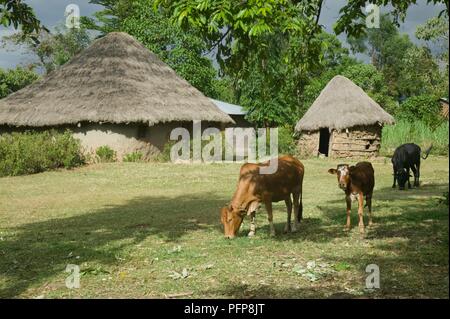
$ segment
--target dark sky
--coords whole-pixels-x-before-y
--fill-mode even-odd
[[[102,8],[96,5],[89,4],[88,0],[29,0],[25,1],[32,6],[37,16],[42,22],[46,26],[51,28],[58,25],[64,24],[65,20],[64,13],[67,5],[73,3],[79,6],[81,15],[88,16]],[[444,5],[437,6],[431,5],[427,5],[425,0],[418,0],[418,4],[411,6],[408,10],[405,22],[401,26],[400,31],[409,34],[412,40],[417,42],[414,36],[414,33],[417,25],[422,24],[428,19],[438,14],[444,7]],[[28,56],[19,48],[0,48],[0,68],[11,68],[21,64],[26,64],[32,61],[32,57]],[[332,32],[332,27],[339,15],[339,9],[348,1],[342,0],[325,0],[320,22],[325,27],[328,32]],[[0,37],[14,32],[14,30],[5,28],[0,25]],[[340,40],[345,40],[345,36],[340,36]],[[388,10],[389,9],[385,9],[381,12]]]

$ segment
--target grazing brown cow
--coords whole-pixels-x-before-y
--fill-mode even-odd
[[[287,208],[287,223],[285,228],[285,232],[291,231],[291,220],[292,206],[291,193],[293,197],[294,213],[294,223],[292,227],[292,231],[297,231],[299,222],[302,218],[302,185],[304,173],[304,166],[300,161],[291,156],[278,157],[278,166],[276,171],[272,174],[261,174],[260,168],[269,166],[269,162],[254,164],[249,163],[242,165],[236,192],[235,193],[230,204],[222,208],[221,213],[221,221],[224,226],[225,237],[234,238],[245,216],[250,214],[251,222],[249,237],[253,236],[256,230],[255,221],[255,214],[261,203],[264,203],[268,214],[268,220],[270,224],[270,231],[271,235],[275,235],[275,231],[273,223],[272,202],[285,201]]]
[[[346,228],[350,230],[350,223],[351,204],[352,200],[358,200],[359,208],[358,206],[359,226],[360,233],[364,233],[363,211],[364,195],[366,198],[366,206],[368,206],[369,212],[369,226],[372,225],[372,196],[375,182],[373,165],[368,162],[359,162],[354,166],[350,166],[347,164],[339,164],[336,169],[330,169],[327,171],[331,174],[337,174],[338,186],[345,191],[347,208],[347,219]]]

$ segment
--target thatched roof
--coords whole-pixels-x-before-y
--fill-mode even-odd
[[[99,39],[65,65],[32,84],[0,101],[0,124],[37,127],[79,123],[84,121],[118,123],[143,122],[152,125],[162,122],[199,120],[216,122],[233,123],[232,119],[224,113],[209,99],[179,76],[155,55],[127,33],[110,33],[104,37]]]
[[[371,98],[358,86],[346,77],[338,75],[331,80],[322,91],[319,96],[301,119],[296,126],[296,131],[311,131],[326,128],[339,130],[359,125],[388,124],[394,124],[394,118],[382,109],[382,107]]]

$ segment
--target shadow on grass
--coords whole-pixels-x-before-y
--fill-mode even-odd
[[[125,250],[138,244],[151,235],[159,237],[162,241],[175,242],[181,240],[184,235],[198,230],[209,229],[222,236],[222,231],[219,218],[219,210],[230,198],[218,198],[216,194],[206,193],[198,196],[162,197],[145,197],[133,199],[122,205],[113,205],[80,215],[26,224],[8,230],[0,244],[0,273],[5,284],[0,289],[0,297],[16,297],[31,287],[43,283],[56,275],[63,273],[67,264],[78,263],[74,256],[82,256],[81,262],[95,262],[107,265],[117,263],[117,257]],[[421,247],[429,247],[430,258],[436,258],[431,248],[436,246],[435,237],[449,230],[443,226],[449,214],[443,215],[443,208],[437,208],[422,199],[412,198],[413,203],[397,207],[398,211],[392,214],[377,216],[376,209],[389,209],[389,202],[374,203],[374,221],[378,224],[368,232],[367,239],[394,237],[405,237],[409,240],[407,246],[398,248],[405,262],[413,262]],[[283,235],[284,223],[276,223],[277,236],[273,239],[281,240],[325,242],[348,235],[342,231],[345,220],[345,201],[343,200],[326,202],[318,208],[323,212],[323,218],[312,218],[305,215],[297,233]],[[254,297],[279,297],[296,298],[298,291],[276,291],[269,288],[258,292]],[[377,191],[376,198],[386,201],[391,200],[391,193],[399,192],[391,189],[382,189]],[[230,287],[223,294],[238,297],[246,297],[239,291],[242,287]],[[433,189],[423,188],[421,194],[436,195],[436,184]],[[269,233],[268,225],[258,228],[259,233]],[[421,279],[425,277],[424,269],[415,269]],[[258,215],[258,219],[268,217],[263,209]],[[393,251],[396,247],[388,245],[382,249]],[[313,297],[322,294],[316,291],[307,295]],[[354,210],[352,224],[356,225],[356,212]],[[361,260],[349,260],[362,267]],[[241,230],[240,236],[246,236],[245,230]],[[438,263],[442,266],[442,259],[438,258]],[[449,185],[438,185],[444,189]],[[391,268],[396,269],[393,263]],[[446,245],[448,251],[448,238]]]
[[[190,232],[207,228],[215,229],[219,234],[220,229],[219,208],[227,201],[214,195],[208,193],[198,197],[184,196],[175,198],[155,197],[148,197],[132,199],[123,205],[104,207],[98,210],[67,218],[53,219],[22,225],[8,230],[7,234],[0,242],[0,275],[6,279],[6,287],[0,287],[0,297],[15,297],[37,282],[41,283],[54,275],[63,273],[67,264],[77,263],[76,256],[82,256],[81,262],[98,262],[104,264],[112,264],[117,262],[117,257],[127,247],[136,245],[151,235],[156,235],[165,241],[176,242],[184,235]]]

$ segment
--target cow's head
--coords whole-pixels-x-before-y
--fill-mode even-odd
[[[412,177],[408,175],[407,169],[403,168],[400,168],[402,169],[398,169],[395,173],[398,184],[400,190],[404,190],[405,189],[405,185],[408,179],[408,177]]]
[[[233,208],[232,204],[221,208],[221,221],[224,226],[224,231],[225,237],[230,238],[234,238],[239,229],[246,214],[247,213],[245,209]]]
[[[337,169],[330,169],[327,171],[331,174],[336,174],[337,176],[338,183],[338,187],[344,190],[346,190],[350,182],[350,172],[349,165],[347,164],[339,164],[338,166],[337,164]]]

